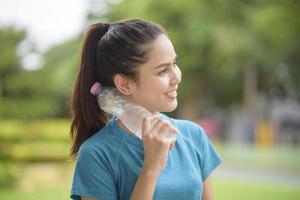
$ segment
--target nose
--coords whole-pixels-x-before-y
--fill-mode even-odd
[[[172,72],[172,76],[171,83],[172,85],[176,85],[180,83],[181,81],[181,79],[182,75],[180,70],[177,65],[173,68]]]

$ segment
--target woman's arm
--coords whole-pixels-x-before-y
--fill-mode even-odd
[[[203,191],[202,200],[213,200],[213,195],[212,188],[211,179],[212,178],[208,177],[207,178],[203,183]]]
[[[130,200],[138,200],[142,199],[147,200],[152,200],[153,196],[158,177],[159,177],[159,173],[143,168],[138,178],[136,183],[132,194]]]
[[[142,132],[144,151],[144,161],[143,166],[140,173],[131,196],[130,200],[152,200],[156,184],[160,174],[166,165],[169,150],[174,146],[174,141],[170,140],[166,138],[165,134],[169,132],[173,132],[178,133],[178,130],[171,126],[168,122],[158,118],[158,116],[146,117],[143,122],[143,132]],[[153,127],[150,126],[153,121],[153,119],[157,119]]]

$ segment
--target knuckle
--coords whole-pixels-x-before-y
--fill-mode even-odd
[[[164,125],[165,125],[170,128],[172,128],[172,126],[169,121],[164,121]]]
[[[150,133],[146,135],[148,139],[152,140],[154,136]]]
[[[150,120],[149,116],[147,116],[143,118],[143,122],[144,121],[146,122]]]
[[[148,133],[144,134],[144,135],[143,139],[146,140],[152,139],[152,134],[151,133]]]
[[[169,122],[163,119],[160,120],[165,124]]]
[[[154,138],[153,136],[153,140],[158,143],[162,142],[161,141],[160,138],[156,135]]]
[[[163,124],[161,128],[162,131],[167,131],[169,128],[168,124]]]
[[[158,119],[157,122],[157,123],[162,124],[163,122],[163,120],[162,119]]]
[[[166,140],[162,140],[162,144],[165,146],[169,146],[170,144],[170,142]]]
[[[149,120],[145,117],[144,119],[143,117],[142,125],[145,126],[149,123]]]
[[[156,136],[152,139],[156,142],[154,143],[159,143],[157,144],[161,145],[163,144],[163,140],[158,136]]]

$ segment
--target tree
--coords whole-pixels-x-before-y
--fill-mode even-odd
[[[26,34],[24,30],[18,30],[13,27],[9,26],[10,27],[4,27],[0,29],[0,44],[1,42],[0,51],[0,70],[1,90],[1,94],[0,96],[9,96],[10,92],[6,90],[5,84],[6,84],[7,79],[8,79],[15,74],[20,72],[22,71],[21,64],[21,60],[18,54],[17,55],[17,50],[18,46],[23,39],[25,38]]]
[[[22,70],[21,65],[21,60],[18,54],[17,55],[17,50],[18,46],[20,43],[26,36],[26,32],[23,30],[19,30],[11,26],[7,26],[9,27],[2,27],[0,30],[0,44],[1,42],[0,51],[0,102],[1,106],[0,111],[0,116],[2,115],[5,104],[6,98],[12,96],[14,92],[8,89],[9,87],[9,80],[14,76],[17,74],[21,73]]]
[[[78,37],[64,43],[56,46],[47,51],[44,55],[44,64],[39,70],[30,71],[23,69],[21,63],[21,59],[17,53],[17,48],[26,36],[26,32],[23,30],[18,30],[12,27],[0,29],[1,52],[0,55],[0,75],[1,79],[0,86],[2,96],[1,103],[1,118],[19,118],[28,120],[33,119],[60,117],[68,117],[68,102],[73,81],[75,77],[77,62],[79,59],[79,54],[80,38]]]
[[[271,1],[263,1],[231,0],[227,1],[215,0],[208,1],[200,0],[183,1],[165,0],[147,0],[143,1],[133,0],[124,0],[108,12],[107,17],[112,21],[130,18],[142,18],[152,20],[162,24],[167,29],[179,56],[178,61],[184,76],[180,92],[181,102],[187,105],[193,105],[191,111],[195,106],[195,100],[202,102],[200,107],[211,109],[209,105],[225,107],[229,105],[243,100],[243,89],[244,74],[250,67],[257,72],[257,84],[259,92],[267,94],[279,84],[275,69],[283,62],[290,73],[289,83],[283,83],[294,92],[299,85],[299,66],[300,62],[298,54],[299,50],[300,17],[299,10],[300,5],[298,1],[291,0]]]

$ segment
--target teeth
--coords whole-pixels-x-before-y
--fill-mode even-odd
[[[169,97],[172,97],[173,98],[177,96],[177,92],[175,91],[174,91],[167,93],[168,98]]]

